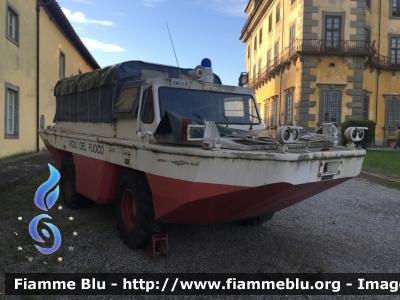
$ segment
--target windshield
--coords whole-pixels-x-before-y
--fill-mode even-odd
[[[228,124],[260,124],[260,119],[256,108],[256,104],[252,95],[227,93],[208,91],[200,91],[196,90],[161,87],[159,90],[159,98],[161,118],[168,110],[184,117],[201,120],[213,121],[217,123]]]

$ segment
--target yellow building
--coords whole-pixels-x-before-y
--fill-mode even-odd
[[[5,22],[0,22],[0,32],[4,33],[0,41],[0,118],[5,121],[0,121],[0,159],[19,154],[39,151],[45,148],[37,133],[40,123],[40,116],[44,116],[47,123],[52,121],[55,113],[55,100],[53,89],[59,79],[73,75],[87,72],[100,67],[75,32],[56,1],[52,0],[0,0],[0,15]]]
[[[339,128],[342,122],[349,119],[369,119],[376,122],[375,145],[388,145],[395,139],[394,130],[400,123],[400,56],[400,0],[381,1],[363,0],[250,0],[245,10],[249,17],[242,30],[240,38],[246,45],[246,67],[250,77],[249,86],[254,87],[264,120],[265,126],[272,130],[282,124],[291,124],[304,127],[303,131],[313,131],[324,122],[335,123]]]

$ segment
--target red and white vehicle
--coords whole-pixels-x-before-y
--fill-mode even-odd
[[[337,128],[332,124],[325,124],[315,133],[300,134],[301,127],[281,126],[274,132],[265,130],[258,109],[253,90],[247,87],[222,85],[217,75],[213,74],[209,60],[203,60],[202,65],[192,70],[134,61],[124,63],[59,81],[55,88],[57,104],[54,125],[41,129],[40,135],[51,154],[61,175],[61,191],[66,207],[77,208],[84,205],[88,198],[100,204],[115,202],[121,238],[132,248],[140,248],[146,245],[151,235],[163,229],[163,223],[208,224],[236,221],[244,225],[257,225],[271,218],[273,213],[337,185],[359,174],[366,151],[354,146],[354,142],[363,138],[363,128],[350,128],[345,132],[350,141],[347,147],[337,146]]]

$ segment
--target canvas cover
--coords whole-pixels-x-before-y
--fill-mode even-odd
[[[185,69],[169,66],[143,62],[141,61],[129,61],[100,69],[87,73],[63,79],[57,82],[54,91],[56,98],[56,113],[54,118],[54,122],[59,121],[105,123],[111,123],[115,116],[113,116],[114,106],[119,99],[124,83],[131,82],[141,82],[143,73],[146,76],[161,74],[170,78],[179,78],[179,73],[187,75],[193,69]],[[214,73],[214,84],[222,84],[220,78]],[[129,93],[128,91],[123,94],[124,98]]]

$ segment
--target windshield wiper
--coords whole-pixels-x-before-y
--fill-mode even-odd
[[[259,121],[259,117],[257,116],[255,116],[249,113],[245,112],[244,113],[246,114],[253,117],[258,119]]]
[[[193,112],[193,116],[194,115],[198,118],[202,120],[204,119],[199,115]]]
[[[246,114],[253,117],[253,118],[257,118],[259,120],[261,119],[257,116],[255,116],[249,113],[245,112],[244,113]],[[252,130],[252,128],[253,124],[251,124],[249,129]]]

